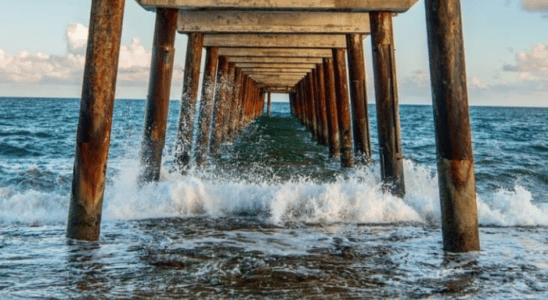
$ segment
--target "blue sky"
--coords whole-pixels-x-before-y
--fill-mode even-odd
[[[471,105],[548,106],[548,0],[461,0],[464,29],[469,97]],[[71,97],[79,97],[81,90],[85,33],[89,24],[90,1],[58,0],[4,0],[0,16],[0,96]],[[430,103],[430,93],[424,9],[424,1],[420,0],[411,10],[394,18],[394,29],[400,104]],[[134,0],[126,0],[117,98],[142,98],[146,96],[154,22],[154,14],[139,7]],[[180,98],[182,80],[182,67],[187,40],[185,35],[178,35],[176,41],[176,63],[171,98]],[[364,42],[368,67],[369,102],[373,102],[373,78],[370,67],[370,39],[366,38]]]

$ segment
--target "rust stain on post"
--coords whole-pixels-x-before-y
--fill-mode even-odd
[[[165,143],[166,127],[169,108],[169,102],[173,67],[175,32],[176,32],[178,11],[173,9],[166,9],[158,8],[156,12],[156,19],[153,46],[153,51],[146,110],[143,139],[141,147],[141,160],[142,168],[139,180],[147,182],[159,180],[161,164],[162,154]]]
[[[349,70],[350,93],[353,115],[352,117],[353,125],[354,149],[356,157],[356,163],[361,164],[365,164],[371,160],[371,151],[369,125],[367,101],[366,88],[366,80],[364,56],[363,43],[363,36],[360,34],[347,34],[347,54]]]
[[[316,64],[316,79],[318,90],[317,96],[319,108],[319,112],[321,128],[321,132],[320,133],[322,145],[328,145],[329,136],[328,121],[327,109],[326,104],[325,85],[324,72],[323,64]]]
[[[198,93],[203,41],[204,37],[202,33],[192,33],[188,35],[188,40],[184,72],[184,80],[180,114],[179,118],[175,154],[175,160],[178,166],[181,170],[185,170],[189,167],[191,155],[195,114]]]
[[[392,26],[392,13],[388,12],[370,12],[371,32],[371,38],[373,54],[373,67],[375,75],[375,83],[379,147],[382,179],[386,187],[393,194],[400,197],[405,196],[405,191],[403,165],[403,157],[400,136],[400,128],[396,74],[395,69],[394,44]]]
[[[333,56],[335,75],[336,93],[340,138],[341,160],[341,165],[344,167],[353,167],[354,163],[352,143],[352,138],[350,110],[350,105],[348,96],[347,73],[346,68],[345,49],[337,49],[333,49]]]
[[[124,7],[124,0],[93,0],[91,5],[90,22],[79,119],[76,140],[76,146],[72,186],[66,236],[73,239],[94,241],[99,239],[102,207],[108,156],[116,81]]]
[[[430,68],[436,137],[438,174],[440,194],[444,250],[456,252],[478,251],[480,246],[477,215],[476,192],[469,112],[467,92],[460,0],[425,0],[429,50]]]

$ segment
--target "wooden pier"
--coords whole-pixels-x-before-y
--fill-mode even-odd
[[[385,189],[398,197],[405,197],[403,154],[401,143],[392,19],[395,13],[405,13],[417,0],[314,1],[262,0],[243,1],[233,0],[136,0],[142,7],[156,14],[151,70],[141,154],[142,170],[139,178],[142,183],[158,181],[165,138],[176,32],[188,35],[181,106],[175,148],[175,162],[183,174],[192,166],[204,166],[210,154],[218,153],[221,144],[231,140],[255,119],[262,115],[265,100],[267,104],[267,115],[271,116],[271,93],[289,93],[291,113],[310,131],[317,144],[328,146],[331,157],[340,157],[342,168],[372,162],[367,102],[363,39],[370,35],[372,45],[381,173]],[[437,155],[444,249],[455,252],[479,251],[479,243],[473,158],[471,144],[459,0],[425,0],[437,148]],[[74,167],[74,175],[67,232],[69,238],[93,241],[99,238],[100,225],[122,23],[124,0],[92,0],[90,25]],[[203,73],[203,88],[198,102],[202,49],[206,49],[206,62]],[[198,117],[197,139],[193,140],[194,124]],[[199,115],[194,116],[199,103]]]

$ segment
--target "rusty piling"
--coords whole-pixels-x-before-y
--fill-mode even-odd
[[[366,86],[366,80],[364,56],[363,43],[363,36],[360,34],[346,34],[347,48],[348,68],[350,87],[350,94],[352,106],[352,116],[355,160],[357,164],[365,164],[371,160],[371,150],[367,101]]]
[[[79,240],[95,241],[99,238],[106,170],[107,166],[116,82],[124,7],[125,0],[93,0],[91,5],[90,20],[79,119],[76,138],[76,144],[72,186],[66,237]]]
[[[140,176],[140,181],[144,182],[159,181],[160,170],[162,159],[162,153],[165,143],[165,139],[170,96],[172,74],[173,72],[174,45],[178,14],[177,10],[158,8],[156,12],[156,19],[153,44],[151,68],[146,108],[145,121],[143,139],[141,147],[141,162],[142,168]]]
[[[193,144],[193,137],[195,113],[198,95],[200,70],[201,66],[202,52],[204,37],[203,33],[189,33],[188,38],[184,71],[184,78],[180,112],[177,133],[175,151],[175,159],[176,163],[181,170],[185,170],[189,168],[192,148]]]
[[[217,154],[221,145],[223,132],[224,130],[223,123],[227,106],[228,83],[229,77],[229,62],[227,56],[220,56],[218,64],[217,79],[214,108],[213,111],[213,131],[210,144],[210,153]]]
[[[393,30],[392,29],[392,12],[370,12],[371,38],[373,54],[373,67],[375,75],[375,83],[377,116],[379,147],[381,170],[381,176],[386,188],[394,195],[401,197],[405,196],[405,191],[403,165],[403,157],[400,136],[400,127],[396,75],[395,64]]]
[[[325,91],[325,95],[326,109],[328,117],[328,125],[329,147],[330,157],[340,157],[340,139],[338,119],[337,100],[335,85],[334,72],[334,67],[333,60],[330,56],[329,58],[323,58],[324,73]]]
[[[215,93],[217,67],[218,63],[218,47],[208,47],[206,50],[206,62],[205,71],[203,75],[202,88],[202,95],[200,103],[199,118],[198,126],[199,126],[196,145],[196,165],[202,167],[207,161],[208,150],[210,138],[210,128],[212,115],[212,111]]]
[[[354,163],[352,141],[353,141],[351,128],[350,105],[348,95],[348,90],[345,51],[345,49],[335,48],[333,51],[333,57],[334,67],[337,104],[339,129],[340,135],[341,167],[353,167]]]
[[[437,149],[437,162],[444,250],[454,252],[479,251],[480,247],[478,227],[475,178],[466,81],[465,62],[462,29],[461,9],[459,0],[425,0],[432,93]]]

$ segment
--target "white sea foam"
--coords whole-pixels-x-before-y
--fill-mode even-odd
[[[224,175],[193,172],[185,176],[163,170],[160,182],[143,186],[137,185],[138,164],[134,159],[118,164],[123,167],[106,189],[103,212],[103,220],[136,219],[166,217],[183,217],[201,215],[215,217],[249,215],[257,216],[278,224],[293,222],[331,223],[335,222],[358,223],[420,222],[436,226],[440,225],[440,211],[437,178],[432,169],[405,161],[406,196],[403,200],[383,191],[380,182],[378,166],[357,169],[328,183],[301,177],[281,182],[268,179],[238,179],[236,174]],[[548,225],[548,207],[534,203],[531,193],[517,184],[513,190],[501,189],[491,194],[478,196],[479,223],[483,225],[511,226],[528,225]],[[20,191],[8,187],[0,189],[0,222],[22,222],[33,223],[66,222],[70,193],[32,191]]]

